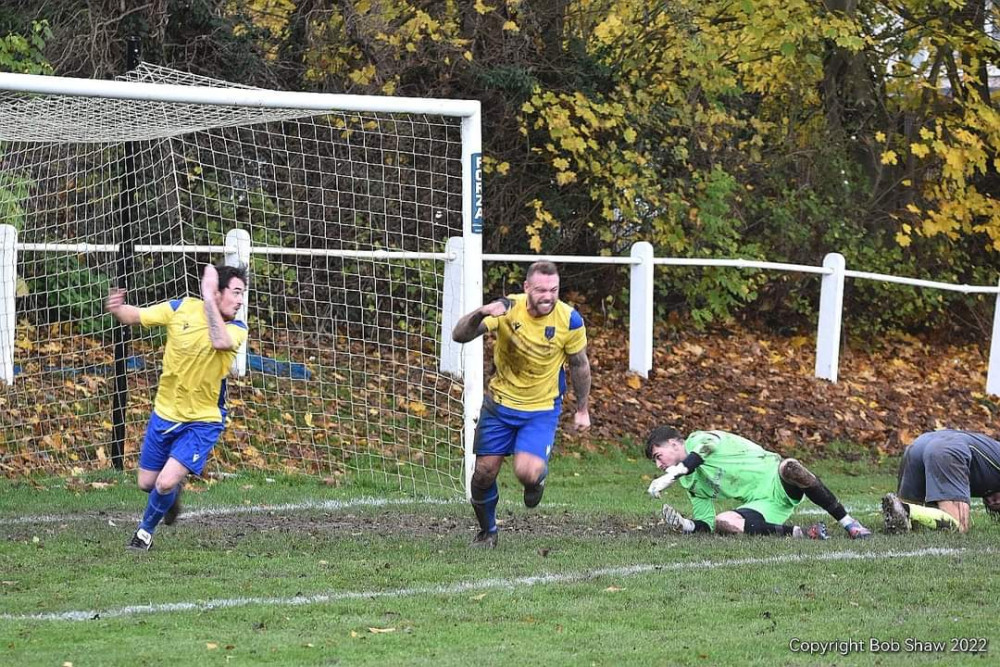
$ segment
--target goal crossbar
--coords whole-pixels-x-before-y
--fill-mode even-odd
[[[367,251],[314,248],[296,248],[253,246],[248,251],[250,255],[273,256],[294,256],[376,260],[428,260],[451,261],[458,259],[457,253],[441,252],[425,252],[381,250]],[[51,243],[18,243],[15,248],[20,251],[77,253],[118,253],[122,248],[117,244],[97,244],[77,243],[73,244]],[[131,247],[134,253],[161,254],[181,253],[219,254],[233,251],[231,247],[220,245],[146,245],[138,244]]]
[[[480,102],[475,100],[454,100],[434,98],[418,98],[294,92],[241,88],[228,88],[88,79],[22,74],[0,73],[0,89],[28,93],[93,97],[154,102],[275,109],[293,109],[316,112],[330,111],[402,113],[428,114],[455,117],[471,117],[480,114]]]

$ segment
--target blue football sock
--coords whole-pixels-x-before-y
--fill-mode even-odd
[[[472,498],[471,502],[481,529],[488,532],[497,532],[496,517],[496,508],[498,503],[499,493],[496,481],[494,480],[490,487],[482,488],[473,485],[471,491]]]
[[[174,503],[179,489],[175,487],[172,491],[166,494],[162,494],[155,488],[150,491],[147,506],[142,520],[138,526],[151,534],[153,533],[165,514]]]

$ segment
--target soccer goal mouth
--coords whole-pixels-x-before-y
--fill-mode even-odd
[[[481,346],[455,346],[444,333],[463,303],[482,293],[481,244],[470,238],[477,195],[474,167],[481,164],[479,102],[291,93],[256,89],[144,63],[114,82],[0,74],[0,136],[6,142],[0,160],[0,199],[12,202],[8,225],[0,226],[0,310],[9,326],[0,328],[0,396],[8,408],[0,414],[6,445],[25,471],[60,472],[108,467],[133,468],[162,367],[163,333],[143,326],[124,333],[102,307],[111,287],[127,288],[129,303],[139,307],[199,296],[199,268],[208,263],[243,264],[250,273],[239,319],[250,332],[221,391],[227,426],[209,464],[209,470],[254,470],[322,476],[369,493],[454,497],[463,494],[472,404],[481,399],[481,373],[465,373],[481,356]]]

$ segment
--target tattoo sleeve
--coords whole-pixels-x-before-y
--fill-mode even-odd
[[[217,304],[212,301],[206,300],[204,303],[204,309],[209,330],[209,334],[213,347],[220,350],[229,350],[234,349],[234,343],[226,328],[220,311]]]
[[[454,327],[452,335],[455,342],[462,343],[467,343],[482,335],[486,332],[487,327],[482,323],[486,316],[479,308],[462,317]]]
[[[578,411],[587,409],[591,384],[591,370],[585,347],[584,349],[574,354],[569,356],[570,373],[576,398],[577,406]]]

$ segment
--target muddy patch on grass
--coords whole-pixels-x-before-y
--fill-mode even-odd
[[[410,512],[380,511],[361,513],[347,513],[273,514],[260,512],[222,517],[192,517],[188,524],[225,529],[246,533],[252,531],[305,534],[320,536],[371,536],[417,538],[473,535],[478,528],[474,516],[435,516]],[[503,513],[497,518],[500,529],[504,534],[525,536],[600,537],[616,537],[653,530],[657,525],[655,517],[632,519],[615,516],[580,515],[567,511],[527,513]]]
[[[230,542],[239,541],[255,534],[282,534],[332,539],[369,536],[411,539],[456,537],[470,539],[478,529],[475,518],[458,512],[446,514],[391,510],[375,510],[363,512],[325,511],[284,512],[264,510],[237,511],[222,513],[201,513],[195,510],[186,516],[182,513],[174,527],[160,530],[204,530],[206,534],[231,536]],[[572,537],[610,539],[636,534],[660,534],[664,529],[657,517],[627,517],[607,515],[580,514],[569,510],[540,511],[527,513],[507,511],[498,512],[498,524],[504,536],[541,537]],[[123,513],[94,513],[59,517],[39,517],[36,522],[28,518],[17,524],[0,524],[0,536],[6,541],[24,541],[39,537],[50,537],[69,531],[91,533],[94,523],[103,523],[105,530],[129,532],[139,517]]]

